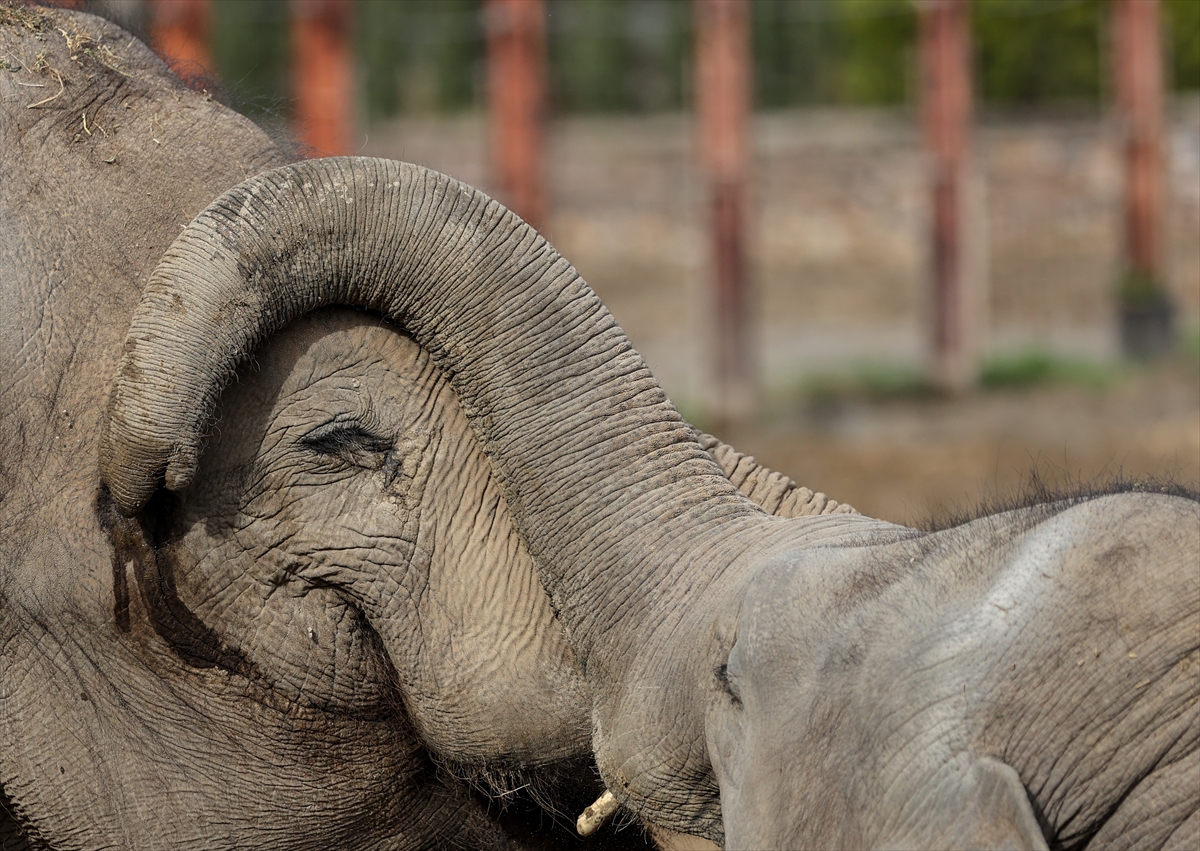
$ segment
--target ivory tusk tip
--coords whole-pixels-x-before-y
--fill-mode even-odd
[[[604,793],[579,816],[576,823],[577,831],[580,836],[589,836],[599,829],[610,816],[619,808],[619,804],[611,792],[606,789]]]

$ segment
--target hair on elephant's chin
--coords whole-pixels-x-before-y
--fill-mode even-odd
[[[478,794],[497,804],[501,809],[522,807],[530,803],[572,829],[577,815],[605,790],[593,757],[581,756],[534,767],[501,761],[484,764],[463,763],[445,760],[436,760],[446,772],[469,785]]]

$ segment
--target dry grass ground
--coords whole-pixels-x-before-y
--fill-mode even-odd
[[[1189,355],[1155,367],[1126,367],[1102,386],[1081,385],[1067,380],[1026,387],[974,392],[961,397],[836,398],[797,404],[756,424],[730,430],[720,436],[774,468],[865,513],[897,522],[916,524],[1018,492],[1035,474],[1052,484],[1090,483],[1115,475],[1139,479],[1167,478],[1195,488],[1200,484],[1200,363]]]

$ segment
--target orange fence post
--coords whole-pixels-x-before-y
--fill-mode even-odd
[[[545,45],[545,13],[542,0],[486,0],[484,9],[487,46],[487,89],[493,168],[500,200],[535,228],[541,229],[545,222],[546,202],[542,179],[542,167],[544,155]]]
[[[710,204],[710,245],[715,277],[715,383],[712,414],[719,427],[746,418],[754,412],[756,392],[750,335],[746,234],[747,183],[750,165],[751,66],[748,3],[738,0],[695,0],[696,92],[701,163],[708,185]]]
[[[967,0],[923,0],[919,7],[919,55],[921,78],[921,110],[924,140],[932,158],[932,222],[933,330],[932,348],[934,381],[945,390],[960,390],[974,381],[976,347],[972,335],[971,301],[965,261],[967,167],[969,160],[969,124],[972,104]]]
[[[1115,0],[1112,7],[1114,76],[1116,100],[1125,135],[1125,167],[1124,228],[1125,264],[1120,291],[1120,313],[1123,348],[1128,354],[1147,357],[1169,349],[1172,341],[1172,308],[1163,286],[1163,205],[1164,93],[1159,0]]]
[[[355,96],[351,39],[353,0],[291,0],[291,75],[295,109],[295,124],[297,135],[313,156],[351,155],[354,149],[354,100]]]
[[[209,46],[211,33],[212,9],[210,0],[151,0],[151,41],[156,52],[166,61],[173,72],[188,85],[199,85],[213,74],[214,64]]]

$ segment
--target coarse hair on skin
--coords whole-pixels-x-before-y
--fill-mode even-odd
[[[956,527],[981,518],[1018,510],[1041,508],[1047,517],[1071,507],[1103,496],[1131,493],[1158,494],[1173,496],[1200,502],[1200,485],[1183,483],[1172,473],[1161,475],[1130,475],[1119,469],[1102,472],[1090,480],[1074,477],[1065,471],[1052,469],[1048,472],[1035,466],[1016,491],[1006,494],[990,494],[971,506],[955,507],[925,519],[916,527],[927,532],[935,532]]]
[[[215,71],[193,63],[187,63],[177,69],[172,68],[163,78],[173,80],[180,88],[200,93],[254,122],[289,161],[304,159],[315,154],[291,130],[287,97],[254,92],[234,81],[225,81],[217,77]],[[152,44],[149,14],[124,4],[101,0],[90,0],[77,7],[65,6],[68,11],[82,11],[105,20],[121,28],[150,48],[170,65],[169,57],[163,56]],[[7,16],[37,29],[51,24],[41,13],[42,9],[64,10],[63,0],[0,0],[0,8],[9,12]]]

